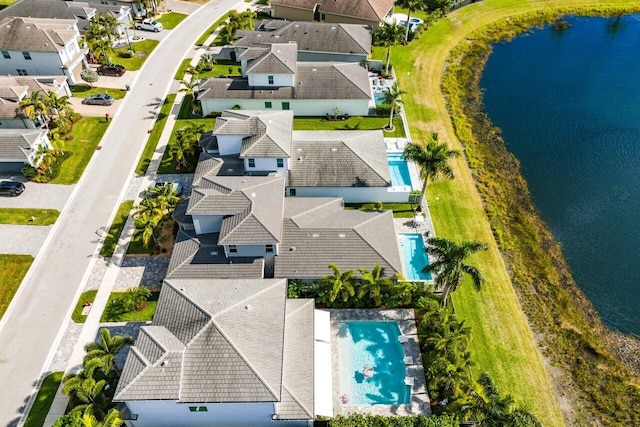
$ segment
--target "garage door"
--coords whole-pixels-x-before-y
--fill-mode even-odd
[[[23,166],[24,166],[24,162],[0,162],[0,173],[20,173]]]

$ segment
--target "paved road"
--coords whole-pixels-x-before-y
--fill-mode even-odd
[[[23,282],[11,308],[0,324],[0,389],[2,393],[0,400],[0,426],[17,425],[22,409],[47,362],[50,350],[82,284],[83,277],[97,248],[96,230],[107,225],[119,200],[119,196],[130,177],[160,104],[183,56],[201,33],[227,10],[237,4],[239,0],[214,0],[189,16],[183,24],[164,39],[159,47],[149,59],[104,137],[102,150],[97,152],[51,234],[49,243],[40,254]]]

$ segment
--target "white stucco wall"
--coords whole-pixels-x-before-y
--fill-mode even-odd
[[[250,135],[217,135],[218,147],[220,156],[235,155],[240,153],[242,143],[242,139]],[[206,116],[209,113],[205,113]]]
[[[249,74],[248,77],[248,86],[273,86],[275,87],[284,86],[290,87],[294,85],[294,74]],[[269,85],[268,81],[268,76],[273,76],[274,83]]]
[[[223,220],[223,215],[194,215],[192,216],[194,227],[196,234],[203,234],[219,232],[221,228],[222,218]]]
[[[390,187],[286,187],[286,195],[289,196],[291,188],[295,188],[296,192],[296,197],[342,197],[345,203],[374,203],[378,201],[385,203],[405,203],[408,201],[409,191],[392,191]]]
[[[63,62],[58,52],[35,52],[29,51],[32,60],[25,59],[21,51],[8,51],[11,57],[9,60],[0,55],[0,75],[18,75],[18,69],[27,71],[28,75],[64,75],[62,68]]]
[[[224,245],[225,252],[228,258],[239,257],[261,257],[267,255],[266,247],[263,243],[263,245],[236,245],[237,252],[233,253],[229,252],[229,245]],[[273,254],[277,253],[278,248],[275,241],[273,242],[274,250]]]
[[[293,100],[272,100],[272,110],[282,110],[282,102],[289,102],[290,108],[296,116],[323,116],[327,114],[332,115],[333,108],[338,107],[340,111],[340,115],[348,114],[352,116],[367,116],[369,112],[369,100],[305,100],[295,99]],[[238,104],[244,110],[265,110],[265,102],[270,100],[240,99],[201,99],[203,113],[205,116],[213,112],[220,112],[225,109],[231,109]]]
[[[277,158],[253,158],[255,162],[255,167],[249,167],[249,158],[243,158],[245,171],[249,173],[254,172],[275,172],[278,177],[286,176],[285,175],[288,168],[288,159],[283,157],[283,167],[278,169],[277,164]]]

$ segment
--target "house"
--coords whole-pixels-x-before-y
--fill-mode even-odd
[[[49,19],[39,18],[9,17],[0,20],[0,75],[64,75],[70,85],[75,85],[80,79],[79,75],[81,70],[88,65],[85,58],[86,49],[81,49],[78,43],[80,36],[76,19]]]
[[[44,126],[44,120],[38,116],[33,120],[29,119],[20,109],[20,102],[26,98],[30,97],[33,92],[40,91],[44,93],[48,93],[52,92],[59,96],[72,96],[65,76],[0,76],[0,129],[32,129]]]
[[[0,11],[0,20],[4,18],[11,17],[41,18],[58,19],[76,19],[79,31],[82,35],[87,30],[93,18],[98,14],[111,14],[116,20],[118,24],[115,28],[118,35],[124,35],[125,29],[129,27],[132,21],[129,6],[121,5],[117,6],[98,3],[94,4],[56,0],[20,0],[5,8]]]
[[[201,102],[203,115],[207,115],[229,109],[260,110],[293,110],[297,116],[317,116],[330,114],[337,108],[341,114],[356,116],[368,115],[373,104],[372,95],[367,69],[356,63],[340,62],[297,62],[297,43],[274,44],[255,45],[242,51],[238,58],[242,66],[243,77],[205,79],[200,85],[197,98]]]
[[[370,25],[374,28],[378,27],[382,21],[393,14],[394,0],[351,0],[347,1],[327,0],[270,0],[271,16],[275,18],[296,21],[313,21],[333,23],[340,23]]]
[[[237,30],[236,39],[231,46],[224,47],[218,57],[225,59],[234,59],[239,57],[242,51],[255,45],[290,43],[294,42],[298,45],[297,60],[303,62],[315,62],[328,61],[365,63],[371,51],[371,27],[367,25],[347,24],[328,24],[299,21],[263,20],[256,23],[256,31]]]
[[[139,427],[172,426],[311,426],[316,415],[333,416],[331,407],[325,413],[316,411],[332,401],[330,358],[316,356],[316,348],[320,343],[315,331],[316,321],[328,322],[328,316],[317,316],[312,299],[287,300],[287,281],[283,279],[246,279],[224,280],[210,279],[167,279],[162,288],[152,325],[143,326],[134,346],[129,351],[113,401],[125,403],[130,415],[127,425]]]
[[[53,148],[47,136],[47,131],[40,129],[0,129],[0,173],[19,173],[24,165],[27,164],[37,168],[41,159],[39,153],[41,147],[49,150]]]
[[[147,13],[145,6],[145,2],[134,0],[90,0],[88,1],[84,0],[80,0],[77,2],[74,0],[62,0],[65,1],[69,1],[75,3],[88,3],[92,7],[100,9],[108,5],[109,8],[115,7],[122,8],[129,11],[130,15],[137,19],[139,18],[146,17]]]

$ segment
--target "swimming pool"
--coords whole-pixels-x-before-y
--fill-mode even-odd
[[[428,265],[428,259],[423,238],[421,234],[417,233],[401,233],[399,236],[402,256],[405,269],[405,276],[407,280],[432,280],[432,276],[430,272],[425,273],[421,270]]]
[[[406,375],[406,367],[404,363],[404,350],[398,340],[400,330],[396,322],[374,322],[350,321],[339,324],[340,359],[341,363],[340,376],[342,400],[347,404],[409,404],[412,389],[404,383]]]
[[[408,165],[404,158],[403,153],[391,153],[387,152],[387,158],[391,176],[392,186],[411,186],[411,180]]]
[[[385,93],[383,92],[374,92],[374,98],[376,107],[377,106],[385,104]]]

